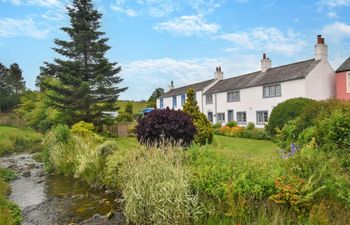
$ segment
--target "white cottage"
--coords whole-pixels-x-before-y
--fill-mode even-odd
[[[216,68],[214,79],[178,88],[174,88],[172,83],[169,91],[162,96],[157,101],[157,108],[166,108],[181,109],[186,99],[186,93],[189,88],[194,89],[201,112],[207,115],[208,119],[213,123],[220,123],[225,124],[231,121],[237,121],[238,124],[243,126],[250,122],[254,122],[257,127],[263,127],[267,121],[272,110],[277,104],[292,98],[303,97],[317,100],[321,100],[335,97],[335,74],[327,59],[327,55],[328,47],[325,43],[321,35],[318,35],[315,47],[315,58],[277,67],[273,67],[270,59],[264,53],[261,62],[261,70],[255,72],[226,79],[223,79],[223,73],[220,67]]]

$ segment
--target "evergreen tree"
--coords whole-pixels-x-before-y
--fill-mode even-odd
[[[101,15],[94,7],[91,0],[73,0],[72,5],[67,7],[71,27],[60,28],[69,35],[69,40],[55,40],[56,47],[53,48],[55,52],[63,56],[61,59],[56,58],[53,63],[45,63],[45,66],[41,68],[41,73],[37,79],[37,83],[45,92],[51,100],[53,106],[70,117],[72,121],[66,121],[70,124],[83,120],[87,122],[92,122],[100,128],[105,119],[102,111],[117,111],[116,102],[120,93],[127,89],[116,86],[123,80],[117,75],[122,69],[115,63],[108,60],[105,55],[110,48],[107,44],[108,38],[104,37],[105,33],[100,31],[99,32]],[[56,83],[49,79],[43,79],[48,76],[55,78]]]
[[[189,89],[187,93],[187,99],[183,107],[183,111],[190,115],[195,126],[197,130],[196,137],[195,135],[194,142],[197,144],[202,145],[209,144],[212,142],[213,134],[213,130],[210,122],[204,114],[200,112],[199,107],[195,98],[195,94],[193,90],[194,89]]]
[[[155,89],[150,97],[149,96],[148,103],[148,107],[151,107],[156,108],[156,99],[163,95],[165,92],[163,88],[159,88]]]
[[[128,102],[125,106],[125,112],[131,115],[133,115],[133,104],[130,102]]]
[[[25,87],[25,83],[24,79],[22,75],[22,71],[17,63],[13,63],[15,64],[10,65],[9,72],[9,81],[15,93],[18,94],[24,91]]]
[[[17,63],[12,64],[9,69],[7,67],[0,63],[0,112],[6,112],[11,110],[16,107],[19,103],[20,94],[25,88],[25,83],[22,76],[22,71]]]

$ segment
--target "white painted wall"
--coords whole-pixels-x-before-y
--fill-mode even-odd
[[[336,88],[335,73],[330,65],[327,60],[321,60],[321,61],[310,73],[306,78],[306,95],[305,97],[317,100],[324,100],[330,98],[332,98],[336,96]]]
[[[173,108],[173,97],[172,96],[170,97],[163,98],[163,107],[164,109],[168,107],[171,109]],[[196,94],[196,100],[201,111],[203,110],[202,98],[203,92],[204,91],[197,91]],[[181,105],[181,96],[183,95],[178,95],[176,96],[177,102],[177,107],[174,108],[176,110],[182,110],[183,107]],[[160,99],[157,99],[156,101],[156,105],[159,110],[160,108]],[[187,95],[185,98],[186,101],[187,97]]]
[[[248,88],[240,90],[240,101],[234,102],[227,102],[227,92],[213,94],[213,104],[208,105],[204,104],[204,108],[203,112],[207,115],[208,112],[213,112],[214,116],[214,123],[217,123],[216,114],[219,113],[225,113],[225,123],[228,119],[227,110],[234,110],[234,120],[237,121],[237,112],[243,111],[247,113],[247,122],[252,122],[256,123],[256,111],[268,111],[269,115],[274,107],[279,103],[292,98],[301,97],[305,97],[306,93],[305,88],[305,79],[298,79],[300,80],[295,80],[281,83],[281,88],[282,96],[280,97],[263,98],[263,86]],[[264,127],[264,125],[255,125],[258,127]],[[203,100],[205,100],[205,95],[203,95]]]

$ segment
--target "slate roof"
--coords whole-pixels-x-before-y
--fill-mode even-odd
[[[304,61],[272,68],[264,72],[258,71],[251,73],[230,78],[222,80],[206,91],[206,94],[210,94],[215,93],[224,92],[246,88],[251,87],[266,85],[276,83],[305,78],[315,67],[321,60],[310,59]]]
[[[350,57],[335,71],[337,72],[350,71]]]
[[[215,81],[215,79],[211,79],[202,82],[196,83],[181,87],[177,88],[175,88],[167,92],[161,96],[161,98],[175,96],[175,95],[179,95],[186,94],[188,90],[188,89],[192,88],[194,91],[198,91],[203,89],[213,82]]]

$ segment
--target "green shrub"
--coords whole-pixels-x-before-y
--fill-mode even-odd
[[[22,216],[21,211],[18,206],[13,203],[6,198],[6,197],[10,192],[10,188],[6,182],[0,177],[0,224],[3,225],[20,225],[22,221]],[[8,177],[8,170],[5,175],[5,178],[14,178],[12,176]]]
[[[212,125],[213,130],[214,129],[217,129],[222,127],[222,124],[219,122],[218,122]]]
[[[314,101],[314,100],[303,98],[293,98],[295,99],[290,99],[284,102],[280,103],[275,107],[273,109],[270,116],[267,129],[269,134],[272,135],[276,135],[275,128],[282,129],[285,124],[289,121],[299,116],[306,106],[311,105]]]
[[[255,128],[248,127],[244,128],[242,135],[243,138],[248,138],[260,140],[265,140],[269,139],[269,137],[265,129],[261,128]]]
[[[167,225],[180,224],[192,224],[198,220],[201,212],[198,200],[198,196],[192,193],[190,186],[190,176],[181,165],[181,163],[175,155],[168,155],[156,150],[145,152],[143,156],[133,160],[123,170],[123,174],[125,178],[125,183],[123,192],[125,199],[125,213],[129,221],[133,224]]]
[[[16,175],[14,171],[10,169],[2,168],[0,166],[0,179],[2,179],[6,182],[13,180],[16,178]]]
[[[195,126],[197,131],[196,134],[194,141],[197,144],[202,145],[209,144],[212,142],[213,134],[213,130],[210,122],[205,115],[201,112],[200,111],[196,100],[194,91],[190,88],[187,92],[187,98],[185,103],[183,107],[183,111],[189,115],[192,119],[193,123]]]
[[[131,122],[133,121],[133,117],[132,114],[130,114],[126,112],[123,112],[119,114],[116,119],[117,122]]]
[[[255,128],[255,124],[252,122],[248,122],[248,125],[244,128],[247,130],[253,130]]]
[[[2,156],[6,154],[9,154],[15,151],[15,146],[13,142],[9,140],[5,139],[6,140],[0,140],[0,156]]]
[[[233,127],[237,126],[237,122],[236,121],[233,121],[229,122],[225,125],[232,128]]]
[[[350,111],[346,110],[335,110],[328,118],[324,118],[320,123],[320,124],[317,128],[317,133],[321,147],[322,145],[325,150],[333,149],[339,152],[350,151]]]
[[[194,139],[194,143],[201,145],[209,144],[212,142],[213,136],[213,130],[210,123],[206,117],[202,112],[198,117],[198,118],[194,120],[194,125],[196,128],[196,135]]]
[[[79,122],[73,125],[72,124],[71,132],[74,133],[84,136],[87,136],[92,134],[94,130],[95,129],[93,124],[92,123],[88,123],[83,121],[79,121]]]

